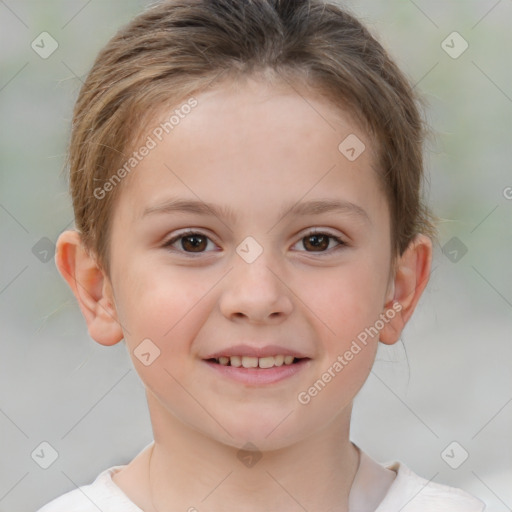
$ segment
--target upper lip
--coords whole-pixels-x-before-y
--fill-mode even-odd
[[[260,358],[278,355],[290,355],[296,358],[304,358],[308,356],[296,350],[277,345],[267,345],[259,347],[256,347],[248,345],[240,344],[216,352],[208,355],[203,359],[218,359],[219,357],[240,356],[256,357]]]

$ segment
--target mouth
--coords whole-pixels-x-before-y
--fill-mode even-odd
[[[262,357],[239,355],[221,355],[204,359],[204,361],[209,368],[214,371],[215,375],[251,388],[258,388],[281,382],[293,377],[305,371],[310,365],[312,361],[309,357],[297,357],[292,355],[275,354],[277,355],[266,355]]]
[[[231,355],[233,356],[221,356],[217,358],[213,358],[207,359],[208,362],[224,366],[229,366],[237,368],[241,368],[268,369],[276,367],[287,366],[297,364],[301,361],[309,358],[296,357],[291,355],[280,355],[260,357]]]

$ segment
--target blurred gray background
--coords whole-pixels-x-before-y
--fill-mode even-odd
[[[462,488],[481,498],[492,512],[512,510],[512,273],[510,265],[512,244],[512,150],[510,126],[512,117],[512,2],[508,0],[387,0],[345,1],[369,27],[429,101],[428,120],[437,135],[428,147],[427,168],[430,174],[429,200],[435,212],[442,220],[430,283],[399,345],[381,348],[372,373],[355,402],[351,439],[379,462],[400,460],[426,479]],[[53,260],[54,243],[60,232],[73,225],[72,211],[63,169],[73,106],[78,90],[98,51],[119,28],[151,2],[131,0],[0,0],[0,173],[0,240],[2,245],[0,275],[1,352],[0,357],[0,511],[32,512],[58,495],[88,483],[107,467],[127,463],[153,439],[143,390],[123,344],[108,348],[92,342],[72,293],[58,273]],[[43,442],[49,443],[59,457],[45,470],[37,452],[54,453]]]

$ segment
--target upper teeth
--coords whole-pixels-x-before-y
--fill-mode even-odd
[[[293,364],[294,356],[288,355],[277,355],[273,356],[261,357],[261,358],[249,356],[233,356],[227,357],[223,356],[218,358],[217,362],[222,365],[230,365],[235,367],[254,368],[258,367],[261,368],[270,368],[274,366],[288,365]]]

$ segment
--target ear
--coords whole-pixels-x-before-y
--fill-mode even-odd
[[[69,285],[78,301],[82,313],[87,323],[90,336],[97,342],[103,345],[114,345],[123,339],[124,335],[118,320],[114,304],[113,290],[109,279],[98,265],[95,258],[84,248],[80,234],[76,231],[64,231],[57,240],[55,261],[59,272]]]
[[[386,315],[388,319],[380,333],[380,341],[390,345],[396,343],[400,338],[403,329],[414,311],[419,300],[428,282],[429,278],[432,259],[432,243],[429,237],[419,233],[410,243],[406,250],[397,260],[394,273],[389,284],[385,305]]]

